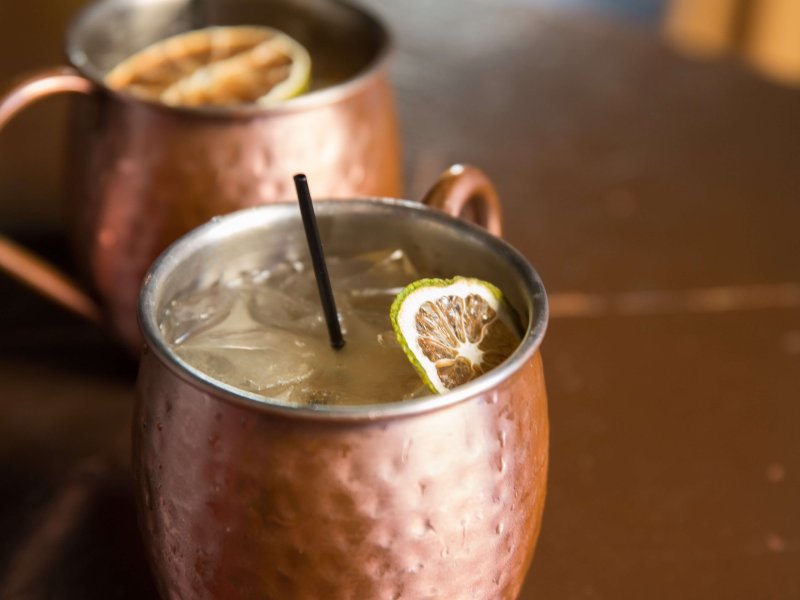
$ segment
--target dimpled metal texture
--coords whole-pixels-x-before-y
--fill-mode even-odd
[[[82,107],[86,112],[78,121],[87,127],[76,126],[73,146],[87,149],[72,172],[71,187],[73,232],[80,262],[85,265],[114,330],[129,346],[138,347],[139,337],[135,317],[139,286],[148,267],[167,245],[194,227],[214,217],[244,207],[293,197],[292,174],[305,171],[317,197],[399,196],[398,157],[390,91],[384,78],[376,74],[368,87],[338,105],[283,115],[231,121],[176,113],[149,106],[125,103],[111,98]],[[102,124],[93,128],[88,126],[91,122]]]
[[[134,451],[140,522],[162,597],[169,599],[242,598],[281,599],[516,599],[529,565],[542,518],[548,458],[548,420],[541,359],[538,351],[493,389],[437,410],[380,419],[298,419],[253,409],[212,394],[175,375],[153,352],[144,352],[134,422]]]
[[[304,171],[316,197],[400,196],[400,158],[394,102],[384,60],[388,45],[388,35],[379,23],[349,5],[326,1],[254,3],[242,0],[209,3],[209,12],[236,24],[240,19],[297,29],[322,71],[328,71],[327,87],[271,110],[245,106],[213,111],[176,109],[145,102],[106,89],[98,80],[109,67],[108,48],[123,57],[128,56],[120,44],[140,44],[160,38],[163,27],[173,27],[176,11],[192,7],[187,0],[111,0],[92,5],[76,20],[69,37],[69,52],[79,71],[96,82],[97,91],[87,98],[77,98],[72,112],[69,148],[82,149],[67,156],[68,217],[78,261],[100,300],[113,331],[137,353],[141,343],[136,323],[136,304],[141,281],[149,265],[172,241],[212,217],[245,207],[293,198],[292,175]],[[130,28],[116,37],[107,22]]]

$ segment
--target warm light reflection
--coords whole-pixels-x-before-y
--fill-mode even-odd
[[[752,66],[761,74],[782,83],[795,86],[800,85],[800,3],[796,0],[671,0],[665,12],[663,26],[666,37],[675,48],[684,53],[694,56],[711,56],[733,53]]]

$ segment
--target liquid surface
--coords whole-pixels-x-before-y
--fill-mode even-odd
[[[346,345],[340,351],[331,348],[310,261],[283,261],[266,269],[247,272],[232,281],[180,295],[172,300],[162,316],[161,329],[166,340],[181,359],[215,379],[279,403],[301,405],[320,404],[355,405],[387,403],[430,394],[396,340],[389,317],[390,304],[403,287],[421,276],[402,250],[386,250],[350,257],[328,257],[328,266]]]

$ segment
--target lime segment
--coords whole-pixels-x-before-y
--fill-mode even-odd
[[[472,278],[456,277],[452,279],[425,279],[414,282],[403,289],[393,302],[390,315],[396,336],[404,351],[428,387],[434,392],[442,393],[468,382],[497,366],[510,356],[519,344],[521,339],[515,323],[514,315],[499,289],[490,283]]]

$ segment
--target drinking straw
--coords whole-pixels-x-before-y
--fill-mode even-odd
[[[335,349],[341,349],[345,344],[339,320],[331,285],[312,201],[306,176],[298,173],[294,178],[302,218],[316,279],[321,302],[327,325],[331,346]]]

